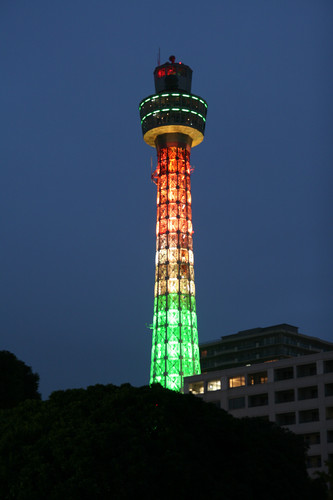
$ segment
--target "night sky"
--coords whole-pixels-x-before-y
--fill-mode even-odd
[[[332,232],[333,140],[333,4],[331,0],[224,0],[181,2],[59,0],[55,2],[2,0],[0,8],[0,97],[1,103],[0,138],[1,320],[0,350],[9,350],[40,374],[40,389],[45,399],[54,390],[110,383],[140,386],[149,383],[151,332],[147,327],[152,321],[155,247],[156,186],[151,181],[151,157],[155,169],[157,153],[142,140],[138,107],[140,100],[154,93],[153,74],[160,48],[162,64],[172,55],[193,69],[192,92],[208,100],[205,142],[192,150],[191,162],[195,169],[192,178],[194,246],[199,336],[201,343],[244,329],[287,323],[298,326],[301,333],[333,341],[333,241]]]

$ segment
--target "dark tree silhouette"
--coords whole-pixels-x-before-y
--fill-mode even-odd
[[[305,450],[301,438],[269,422],[258,419],[236,419],[222,410],[191,395],[183,395],[158,386],[134,388],[126,384],[120,387],[97,385],[89,388],[54,392],[47,401],[28,401],[11,410],[0,411],[0,498],[18,500],[77,500],[91,500],[144,498],[148,500],[209,498],[213,500],[292,500],[319,500],[323,498],[307,475],[305,464]]]
[[[41,397],[38,391],[39,380],[39,376],[37,373],[33,373],[31,367],[27,366],[23,361],[18,360],[15,355],[8,351],[0,351],[0,409],[6,409],[14,407],[27,399],[40,399]]]

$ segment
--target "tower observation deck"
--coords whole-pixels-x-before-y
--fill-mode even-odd
[[[184,377],[200,373],[200,367],[196,307],[194,276],[193,234],[191,200],[191,175],[190,156],[191,148],[201,143],[204,137],[207,105],[202,98],[191,93],[192,70],[189,66],[175,61],[175,57],[171,56],[168,62],[156,67],[154,71],[155,89],[156,93],[142,100],[139,106],[143,137],[146,143],[157,150],[157,167],[153,175],[153,179],[157,187],[156,262],[152,349],[151,360],[150,383],[158,383],[167,388],[178,391],[182,390]]]

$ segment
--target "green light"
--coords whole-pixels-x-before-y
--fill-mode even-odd
[[[199,113],[195,111],[190,110],[185,108],[165,108],[161,109],[158,109],[154,111],[150,112],[142,118],[141,123],[142,124],[145,119],[151,115],[154,114],[154,115],[161,112],[177,111],[182,112],[190,113],[194,114],[198,116],[205,122],[206,120],[204,116]]]
[[[180,97],[191,98],[191,99],[200,101],[206,108],[208,107],[205,101],[199,97],[192,95],[177,93],[165,93],[163,94],[157,94],[153,96],[147,98],[141,102],[139,106],[139,110],[141,110],[141,107],[146,103],[157,99],[161,97],[171,97],[169,96],[176,97]]]
[[[195,298],[185,294],[172,293],[156,297],[154,301],[154,327],[153,336],[152,357],[154,369],[152,370],[150,383],[156,382],[160,381],[164,386],[172,390],[180,390],[182,385],[182,380],[184,376],[189,376],[195,373],[200,373],[199,353],[197,327],[197,319],[195,309]]]

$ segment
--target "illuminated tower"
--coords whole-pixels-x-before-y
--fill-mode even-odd
[[[154,75],[156,93],[142,100],[139,107],[144,141],[149,145],[156,148],[158,161],[156,169],[152,177],[157,186],[156,265],[152,348],[151,361],[150,383],[158,383],[167,388],[179,391],[183,386],[183,377],[200,373],[200,367],[195,294],[193,245],[192,238],[193,233],[192,222],[190,177],[191,173],[190,158],[191,147],[195,146],[202,142],[204,135],[207,107],[206,103],[201,97],[191,94],[192,69],[184,64],[175,62],[175,57],[171,56],[168,62],[155,68]]]

